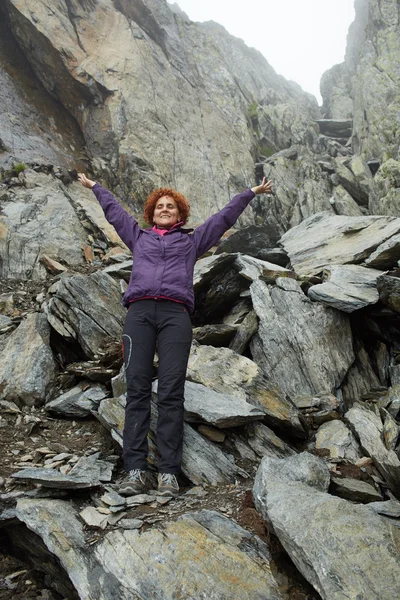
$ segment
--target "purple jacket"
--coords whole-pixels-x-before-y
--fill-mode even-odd
[[[129,285],[123,299],[124,306],[128,306],[131,301],[145,297],[165,297],[178,300],[186,304],[191,313],[194,307],[193,273],[196,260],[218,242],[223,233],[230,229],[255,195],[252,190],[248,189],[237,195],[221,210],[209,218],[195,230],[176,227],[162,236],[152,229],[141,229],[134,217],[125,211],[109,191],[96,183],[92,189],[102,208],[108,222],[112,224],[121,238],[133,253],[134,259]]]

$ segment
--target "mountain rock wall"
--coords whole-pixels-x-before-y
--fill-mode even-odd
[[[37,76],[51,97],[61,104],[79,126],[98,177],[103,177],[121,196],[135,195],[133,208],[137,210],[153,187],[165,185],[179,189],[192,200],[192,217],[196,223],[224,205],[231,195],[255,182],[254,163],[259,154],[275,152],[292,144],[305,142],[316,131],[312,120],[318,113],[315,99],[276,74],[261,54],[228,34],[224,28],[214,23],[196,24],[174,13],[164,0],[143,0],[132,2],[121,0],[55,0],[50,11],[46,2],[27,3],[16,0],[6,0],[3,7],[10,29]],[[251,223],[251,212],[246,219]]]

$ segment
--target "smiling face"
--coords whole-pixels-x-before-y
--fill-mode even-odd
[[[153,221],[156,227],[169,229],[178,222],[180,221],[180,217],[179,210],[175,201],[172,197],[168,196],[163,196],[158,199],[154,209]]]

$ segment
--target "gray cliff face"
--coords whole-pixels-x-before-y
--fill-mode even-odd
[[[312,119],[318,115],[315,99],[276,74],[261,54],[229,35],[224,28],[214,23],[196,24],[174,13],[164,0],[129,1],[121,0],[100,0],[96,2],[54,2],[50,13],[45,2],[23,3],[7,0],[3,6],[12,32],[39,79],[48,92],[79,125],[98,176],[102,177],[122,196],[135,195],[134,209],[139,209],[148,192],[158,185],[167,185],[180,190],[193,201],[192,215],[194,222],[199,222],[224,204],[232,194],[254,183],[254,163],[259,155],[270,154],[296,143],[304,143],[316,136]],[[252,221],[251,212],[246,219]]]
[[[4,20],[0,18],[0,103],[1,107],[0,118],[0,167],[9,168],[14,164],[22,162],[52,164],[67,168],[81,163],[84,150],[84,139],[76,122],[66,110],[50,96],[34,73],[28,61],[19,48]]]
[[[400,73],[399,64],[400,43],[399,28],[400,7],[398,3],[387,0],[376,2],[365,0],[356,0],[356,18],[349,31],[345,62],[332,68],[324,74],[321,84],[321,92],[323,96],[325,117],[330,118],[344,117],[353,114],[353,135],[352,142],[354,152],[361,155],[366,159],[377,159],[383,162],[390,158],[399,159],[399,142],[398,117]]]

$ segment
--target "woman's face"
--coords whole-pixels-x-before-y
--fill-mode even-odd
[[[154,224],[159,228],[164,228],[169,229],[179,221],[180,217],[179,210],[175,201],[172,197],[168,196],[163,196],[159,198],[155,206],[153,217]]]

